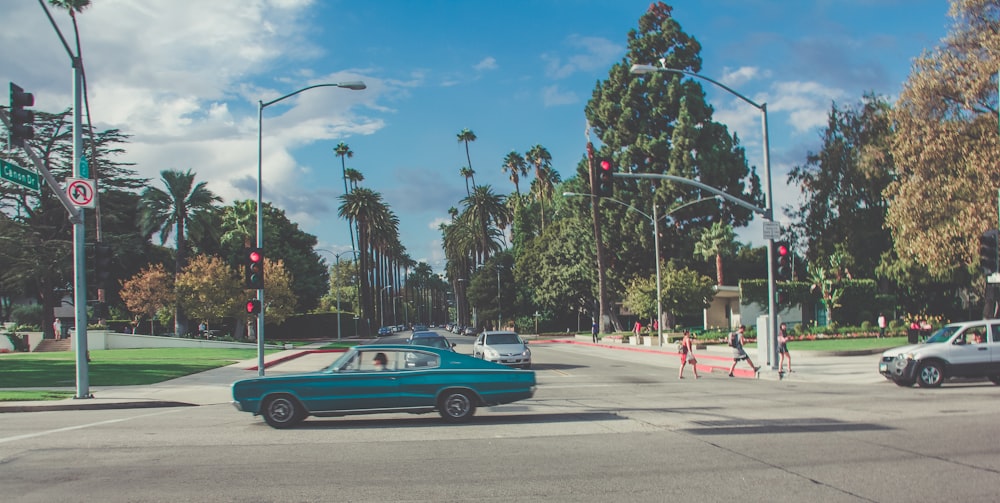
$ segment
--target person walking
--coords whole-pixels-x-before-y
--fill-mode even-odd
[[[684,378],[683,374],[686,365],[690,363],[696,380],[700,378],[697,371],[697,360],[694,354],[693,336],[689,331],[685,330],[683,333],[683,337],[680,343],[680,352],[681,364],[678,377],[682,379]]]
[[[641,336],[642,326],[641,321],[637,320],[634,326],[635,342],[637,343],[641,343]]]
[[[599,328],[598,324],[596,320],[595,319],[592,323],[592,329],[591,327],[592,335],[592,342],[594,343],[598,343],[599,337],[598,339]]]
[[[54,339],[58,340],[62,338],[62,324],[61,319],[56,318],[53,322]]]
[[[787,373],[792,373],[790,354],[787,347],[787,343],[789,339],[789,336],[787,332],[787,327],[785,323],[781,323],[779,329],[777,341],[778,343],[778,352],[780,356],[779,369],[779,378],[781,378]],[[783,372],[782,369],[785,364],[787,359],[787,372]]]
[[[884,338],[886,331],[886,319],[883,313],[879,313],[877,320],[878,325],[879,329],[879,338]]]
[[[733,362],[729,371],[729,377],[734,377],[733,373],[737,364],[741,361],[745,360],[751,367],[754,371],[755,374],[758,373],[760,368],[754,365],[752,361],[743,348],[744,342],[745,325],[740,325],[738,331],[730,334],[729,339],[729,344],[732,348],[733,354]]]

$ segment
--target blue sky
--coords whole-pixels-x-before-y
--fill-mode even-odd
[[[514,188],[500,168],[505,154],[544,144],[564,178],[572,176],[585,148],[585,105],[595,85],[624,54],[627,35],[650,4],[649,0],[376,1],[318,0],[97,0],[78,17],[95,127],[118,128],[134,136],[123,159],[158,186],[160,170],[191,169],[227,202],[256,198],[257,106],[311,84],[364,80],[367,90],[315,89],[266,108],[263,115],[264,199],[285,210],[290,218],[319,239],[319,248],[335,253],[351,249],[347,224],[336,215],[343,184],[334,145],[345,141],[355,153],[347,165],[364,173],[364,186],[380,192],[399,217],[402,242],[414,259],[427,261],[440,273],[444,263],[437,226],[466,193],[459,169],[468,163],[456,133],[469,127],[479,138],[469,146],[477,182],[508,194]],[[702,43],[702,73],[767,106],[775,207],[797,203],[800,191],[786,184],[787,172],[817,149],[830,103],[853,104],[868,90],[894,99],[910,72],[913,58],[937,46],[951,25],[946,1],[916,0],[677,0],[669,2],[682,29]],[[0,81],[14,81],[35,95],[36,107],[54,112],[71,106],[71,70],[66,53],[36,0],[8,0],[4,7],[5,28],[0,34]],[[718,120],[740,135],[750,162],[762,173],[760,112],[704,82]],[[759,218],[739,234],[743,242],[762,242]],[[52,11],[66,36],[72,34],[68,14]]]

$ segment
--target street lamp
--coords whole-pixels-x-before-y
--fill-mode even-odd
[[[360,252],[356,250],[348,250],[343,252],[334,254],[336,265],[334,275],[334,288],[337,292],[337,337],[338,343],[341,339],[341,313],[340,292],[336,282],[337,280],[336,275],[339,270],[339,264],[340,256],[347,254],[354,254],[351,256],[355,256]],[[326,251],[329,253],[333,253],[326,250],[320,250],[322,251]],[[357,329],[355,333],[357,335]]]
[[[705,80],[727,91],[757,109],[761,112],[764,169],[765,173],[765,231],[769,222],[773,221],[772,185],[769,156],[768,124],[766,103],[759,104],[740,93],[713,79],[693,72],[665,67],[665,59],[660,59],[660,67],[647,64],[633,64],[629,71],[634,74],[646,74],[656,72],[668,72]],[[777,323],[775,281],[775,274],[772,262],[774,243],[773,233],[765,232],[767,241],[768,285],[769,335],[768,340],[769,358],[772,369],[777,369]]]
[[[659,258],[659,237],[658,227],[660,218],[657,214],[657,206],[654,201],[652,205],[653,215],[650,215],[632,206],[613,198],[601,197],[600,200],[606,200],[623,206],[644,216],[650,220],[653,226],[654,240],[654,260],[656,271],[657,320],[657,330],[660,347],[664,345],[662,329],[662,290],[661,270]],[[717,200],[719,196],[709,196],[674,207],[662,216],[663,218],[685,207],[708,200]],[[593,198],[593,195],[573,192],[563,192],[564,197],[580,196]]]
[[[361,90],[367,88],[363,81],[348,81],[350,82],[318,84],[306,87],[267,102],[258,101],[257,176],[257,219],[256,223],[257,241],[257,247],[263,249],[264,245],[263,240],[262,186],[262,115],[264,108],[279,102],[290,97],[311,89],[319,87],[337,87],[354,90]],[[257,316],[258,362],[258,372],[261,377],[265,374],[264,359],[264,309]],[[264,289],[257,289],[258,302],[264,307]]]
[[[384,304],[384,291],[392,289],[392,285],[387,285],[380,290],[379,294],[380,310],[379,308],[380,313],[381,327],[386,327],[385,322],[384,317],[385,319]]]

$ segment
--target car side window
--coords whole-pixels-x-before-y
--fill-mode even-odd
[[[996,324],[990,325],[990,331],[989,338],[987,342],[997,342],[1000,337],[1000,323]]]
[[[969,327],[956,337],[953,343],[957,345],[965,345],[980,344],[985,342],[985,335],[987,327],[984,325],[982,326],[971,326]]]

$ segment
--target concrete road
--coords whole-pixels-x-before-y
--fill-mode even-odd
[[[532,346],[540,390],[532,400],[481,410],[469,424],[447,425],[435,415],[386,415],[308,420],[295,430],[273,430],[265,422],[223,404],[153,409],[35,412],[0,415],[0,487],[5,501],[27,502],[76,501],[647,501],[995,501],[1000,487],[996,399],[1000,388],[986,382],[950,383],[940,389],[900,388],[880,378],[864,383],[794,380],[735,379],[713,372],[700,379],[676,379],[676,358],[662,354],[607,350],[599,347],[557,344]],[[319,368],[332,356],[312,354],[294,365]]]

